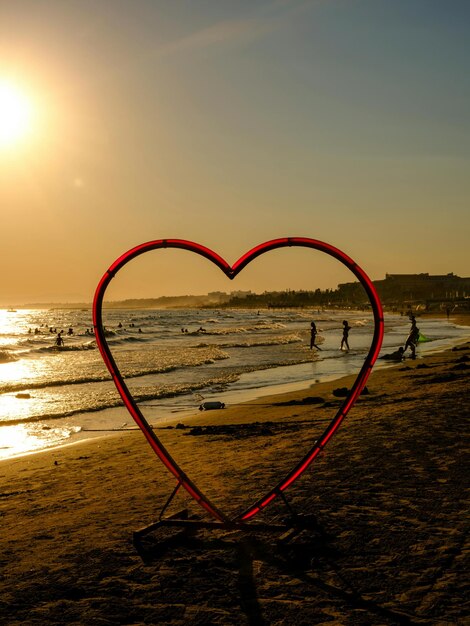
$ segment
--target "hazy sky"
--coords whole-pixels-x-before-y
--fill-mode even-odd
[[[90,301],[100,277],[118,256],[141,242],[163,238],[189,239],[210,247],[231,262],[258,243],[281,236],[306,236],[329,242],[352,256],[374,280],[387,273],[449,273],[469,276],[470,108],[470,4],[469,0],[0,0],[0,82],[7,81],[21,91],[31,106],[29,132],[0,149],[1,272],[0,305],[48,301]],[[183,251],[156,251],[139,260],[114,281],[110,297],[123,298],[241,289],[327,288],[354,278],[317,252],[281,250],[254,263],[231,284],[206,262]],[[0,104],[0,128],[11,113]]]

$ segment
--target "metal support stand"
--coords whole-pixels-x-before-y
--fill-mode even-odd
[[[233,521],[205,521],[194,517],[190,517],[187,508],[165,518],[163,516],[182,484],[178,482],[162,509],[156,522],[133,532],[133,544],[140,555],[144,558],[144,549],[141,542],[142,538],[152,532],[164,527],[175,528],[183,531],[182,537],[202,529],[214,531],[240,531],[245,533],[264,532],[277,532],[282,534],[276,539],[277,544],[285,544],[305,530],[312,530],[323,536],[323,530],[313,515],[297,513],[281,491],[279,495],[287,508],[288,516],[280,523],[249,522]]]
[[[287,528],[285,533],[278,538],[278,544],[284,544],[286,543],[304,530],[311,530],[315,531],[321,535],[323,535],[324,531],[313,514],[300,514],[295,511],[283,492],[280,490],[278,494],[284,503],[289,513],[289,517],[285,520]]]

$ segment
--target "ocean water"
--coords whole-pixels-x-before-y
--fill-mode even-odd
[[[336,378],[358,371],[368,350],[373,332],[373,321],[371,313],[358,311],[278,310],[192,310],[104,310],[103,319],[110,347],[129,388],[152,424],[160,425],[196,412],[203,400],[217,400],[232,403],[287,389],[308,387],[312,382]],[[0,310],[0,459],[74,442],[118,429],[134,426],[102,360],[92,330],[91,310]],[[429,341],[419,345],[418,355],[441,350],[470,338],[470,330],[442,320],[420,319],[417,324]],[[409,319],[388,314],[382,354],[390,352],[403,345],[409,329]],[[339,350],[343,318],[351,324],[349,353]],[[310,323],[316,321],[320,351],[309,349]],[[63,331],[64,346],[56,347],[57,331]],[[379,360],[376,366],[385,366],[390,363]]]

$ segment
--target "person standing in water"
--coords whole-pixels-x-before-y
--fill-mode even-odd
[[[416,346],[418,342],[420,331],[416,324],[416,318],[412,315],[410,318],[411,322],[411,326],[410,331],[403,350],[403,354],[409,346],[411,350],[411,358],[414,359],[416,358]]]
[[[322,350],[321,349],[316,343],[316,338],[317,332],[316,325],[314,321],[311,322],[311,327],[310,331],[311,335],[310,340],[310,349],[313,349],[313,347],[317,348],[318,350]]]
[[[350,350],[348,340],[349,332],[351,328],[348,323],[346,319],[343,322],[343,335],[342,337],[340,349],[343,350],[345,345],[346,348],[346,352]]]

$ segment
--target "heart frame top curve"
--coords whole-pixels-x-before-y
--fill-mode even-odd
[[[191,241],[176,239],[163,239],[146,242],[131,249],[119,257],[109,268],[101,279],[96,289],[93,304],[93,324],[98,348],[125,405],[159,459],[187,491],[212,517],[221,522],[243,523],[251,519],[291,485],[311,464],[324,448],[337,430],[364,387],[380,351],[384,332],[384,325],[382,305],[372,282],[363,270],[348,256],[340,250],[329,244],[318,240],[301,237],[287,237],[268,241],[257,246],[246,253],[231,266],[221,257],[210,249]],[[105,336],[102,320],[102,307],[104,295],[109,284],[118,272],[131,260],[149,251],[164,248],[172,248],[183,249],[201,255],[219,267],[226,276],[232,280],[255,258],[269,251],[284,247],[305,247],[321,251],[335,258],[347,267],[356,277],[365,289],[370,302],[374,317],[374,333],[369,351],[353,385],[348,395],[320,437],[315,441],[310,449],[279,483],[243,512],[230,519],[212,503],[182,470],[163,445],[142,413],[127,387],[112,355]]]

